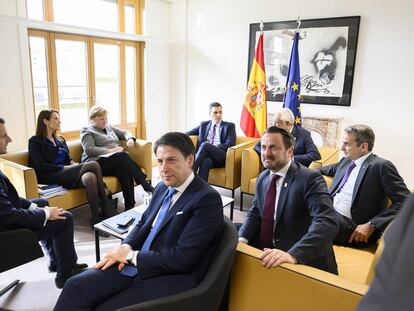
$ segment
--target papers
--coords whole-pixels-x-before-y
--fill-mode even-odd
[[[131,226],[135,226],[139,221],[141,218],[142,214],[132,209],[125,212],[112,217],[104,220],[102,223],[104,226],[112,230],[121,235],[129,231],[129,228],[131,228]],[[124,227],[125,226],[121,226],[117,225],[123,221],[125,217],[133,217],[134,219],[130,226]]]
[[[43,184],[39,184],[38,187],[38,192],[42,198],[48,199],[55,196],[63,195],[68,191],[64,188],[56,184],[48,185]]]
[[[103,158],[108,158],[117,153],[119,153],[119,151],[117,152],[106,153],[98,156],[98,157]],[[123,147],[124,151],[121,152],[125,152],[127,153],[129,152],[125,151],[126,147],[127,146]]]

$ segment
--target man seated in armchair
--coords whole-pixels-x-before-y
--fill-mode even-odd
[[[230,122],[226,122],[222,120],[222,105],[217,102],[212,102],[209,107],[209,112],[211,120],[201,122],[201,124],[193,129],[187,132],[188,135],[198,135],[195,159],[194,170],[196,172],[198,171],[200,177],[206,181],[208,181],[209,169],[217,167],[224,167],[226,158],[227,149],[235,145],[236,137],[235,124]]]
[[[49,258],[49,264],[48,268],[50,272],[57,272],[55,279],[55,283],[58,288],[62,288],[67,280],[72,276],[80,272],[87,267],[87,264],[77,264],[77,255],[74,247],[73,236],[73,221],[72,214],[60,208],[48,206],[47,200],[41,198],[30,201],[20,197],[9,179],[0,171],[0,231],[24,228],[32,230],[44,247]],[[7,132],[4,119],[0,118],[0,154],[7,153],[7,144],[12,141]]]

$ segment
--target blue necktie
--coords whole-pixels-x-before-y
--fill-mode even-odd
[[[352,160],[348,167],[346,172],[341,181],[339,185],[336,189],[332,194],[332,196],[335,196],[343,187],[347,181],[352,171],[356,166],[355,162],[353,161]]]
[[[173,196],[177,190],[174,188],[170,188],[167,195],[164,199],[161,207],[159,211],[157,219],[142,247],[141,246],[141,251],[147,251],[149,250],[153,240],[159,229],[159,228],[163,221],[168,211],[171,204],[171,200]],[[133,277],[138,273],[137,267],[132,265],[127,265],[121,270],[121,274],[126,276]]]

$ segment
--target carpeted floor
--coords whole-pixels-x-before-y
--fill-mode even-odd
[[[36,260],[24,265],[0,274],[0,289],[16,279],[21,280],[19,284],[0,298],[0,309],[20,311],[47,311],[52,310],[61,291],[55,287],[54,280],[55,274],[48,273],[47,268],[47,257],[45,256]],[[75,245],[79,259],[78,262],[86,263],[90,266],[95,263],[95,257],[94,234],[89,225],[89,221],[90,215],[88,206],[83,206],[70,211],[74,214],[75,226]],[[244,203],[245,211],[239,212],[239,200],[240,196],[237,191],[234,212],[234,222],[243,222],[245,217],[247,208],[251,206],[252,196],[245,196]],[[110,238],[100,238],[101,256],[109,249],[120,244],[120,239]],[[140,186],[135,188],[135,195],[137,203],[142,203],[142,189]],[[122,194],[115,195],[119,198],[118,211],[123,211]],[[224,189],[216,188],[223,196],[231,196],[231,192]],[[228,205],[224,210],[224,214],[228,217],[230,209]]]

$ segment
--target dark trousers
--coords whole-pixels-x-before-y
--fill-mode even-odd
[[[380,234],[376,229],[373,233],[368,239],[368,243],[362,242],[356,242],[354,241],[350,243],[348,242],[352,234],[356,230],[357,224],[353,220],[339,213],[336,213],[339,226],[339,230],[332,244],[343,246],[347,246],[357,248],[364,248],[368,247],[377,241]]]
[[[198,173],[200,177],[206,181],[208,181],[209,169],[217,167],[224,167],[226,158],[226,151],[223,150],[207,142],[203,142],[199,147],[195,157],[195,163],[194,170],[196,171],[199,169]]]
[[[90,269],[72,277],[67,281],[63,289],[54,309],[56,311],[80,311],[93,310],[97,311],[112,310],[146,301],[155,299],[178,293],[186,290],[195,286],[196,284],[190,285],[184,281],[180,282],[180,279],[186,278],[181,275],[164,275],[140,280],[139,276],[132,278],[123,275],[118,271],[117,264],[104,271],[94,269]]]
[[[73,240],[74,235],[73,232],[73,217],[71,213],[67,212],[65,213],[66,220],[59,220],[47,221],[45,226],[35,231],[36,235],[46,251],[47,254],[51,260],[56,260],[57,268],[57,275],[67,275],[71,270],[73,266],[77,261],[77,257]],[[41,207],[48,206],[48,202],[44,199],[35,199],[31,201]]]
[[[152,191],[152,186],[145,180],[146,176],[142,171],[140,167],[130,158],[128,154],[124,152],[120,152],[113,155],[107,158],[101,158],[97,161],[100,165],[104,176],[114,176],[118,178],[120,182],[125,202],[125,210],[132,208],[135,204],[134,193],[134,180],[138,185],[142,185],[145,191]]]

